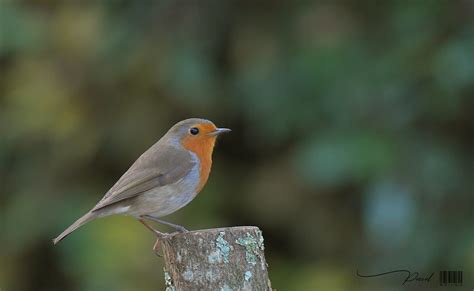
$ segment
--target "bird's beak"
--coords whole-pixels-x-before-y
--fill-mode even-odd
[[[216,128],[215,130],[209,133],[209,135],[214,136],[221,135],[219,134],[230,132],[231,130],[232,129],[224,128]]]

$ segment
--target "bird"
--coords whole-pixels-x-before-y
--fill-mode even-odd
[[[203,188],[208,180],[212,164],[212,156],[217,137],[223,133],[230,132],[229,128],[217,128],[212,121],[200,118],[188,118],[177,123],[169,129],[167,133],[140,156],[109,190],[105,194],[101,200],[89,211],[77,220],[53,240],[54,246],[75,230],[93,220],[112,215],[127,215],[135,218],[159,237],[163,237],[165,234],[151,227],[147,221],[154,221],[171,227],[180,232],[184,232],[188,230],[182,226],[159,219],[174,212],[189,204]]]

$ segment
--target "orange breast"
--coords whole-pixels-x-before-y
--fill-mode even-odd
[[[186,149],[191,151],[196,154],[200,161],[200,176],[199,174],[200,181],[196,189],[196,192],[200,192],[206,183],[208,179],[210,173],[212,162],[212,154],[216,138],[211,136],[207,136],[199,138],[193,137],[185,137],[182,141],[182,146]]]

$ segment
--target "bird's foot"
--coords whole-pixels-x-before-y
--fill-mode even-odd
[[[153,233],[157,236],[158,240],[161,239],[167,238],[166,237],[170,234],[168,233],[161,232],[155,229],[153,229]]]
[[[153,247],[153,250],[158,257],[162,257],[164,256],[160,253],[161,247],[161,240],[158,238],[155,243]]]
[[[169,237],[183,232],[178,231],[171,233],[164,233],[157,231],[154,233],[157,235],[157,239],[153,247],[153,250],[158,257],[163,257],[163,254],[159,251],[162,250],[161,244],[163,240]],[[183,231],[186,232],[187,232],[187,230]]]
[[[175,230],[176,228],[177,232],[181,233],[185,233],[190,231],[188,230],[184,227],[180,225],[175,225]]]

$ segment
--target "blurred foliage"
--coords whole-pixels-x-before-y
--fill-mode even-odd
[[[153,237],[131,218],[110,217],[85,226],[54,249],[49,240],[96,203],[127,167],[174,123],[188,117],[205,117],[234,130],[219,141],[212,176],[204,191],[190,205],[167,219],[193,229],[237,225],[257,225],[264,230],[272,285],[279,290],[398,290],[397,278],[366,280],[356,277],[356,269],[370,274],[400,268],[423,272],[456,269],[464,270],[467,287],[474,282],[473,186],[474,80],[474,2],[470,0],[452,1],[195,1],[24,1],[0,0],[0,201],[1,233],[0,290],[158,290],[163,285],[162,260],[152,254]]]

